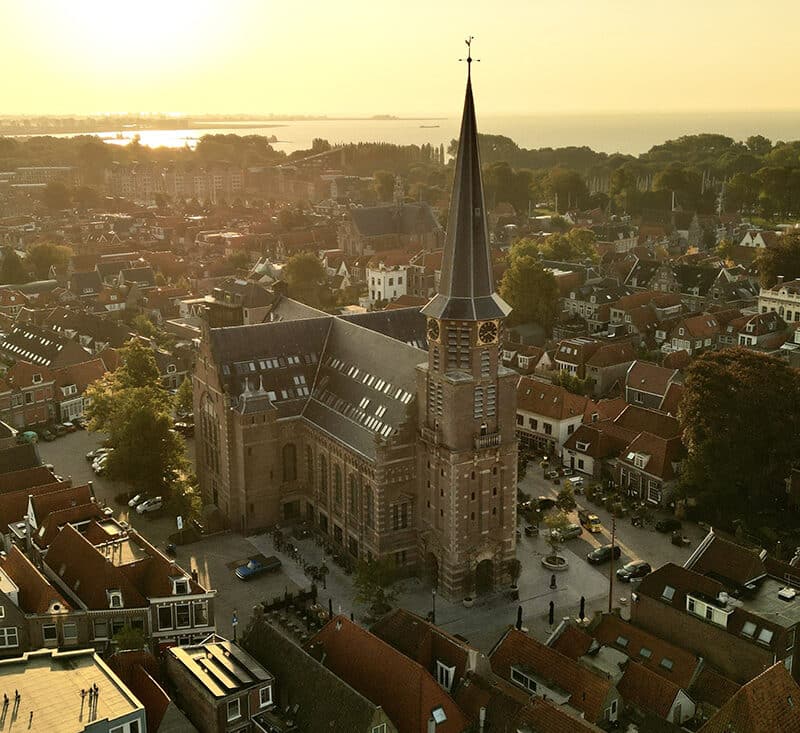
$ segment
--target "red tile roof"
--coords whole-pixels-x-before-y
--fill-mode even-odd
[[[562,387],[548,384],[525,377],[520,377],[517,386],[517,409],[529,412],[555,420],[565,420],[583,415],[589,402],[587,397],[574,394]]]
[[[602,719],[605,703],[613,689],[613,683],[608,679],[596,675],[581,665],[555,650],[548,647],[515,628],[510,628],[490,653],[489,657],[493,671],[505,680],[510,680],[512,664],[526,668],[534,674],[556,685],[571,695],[569,704],[585,714],[590,721]]]
[[[0,568],[12,579],[19,589],[18,606],[25,613],[42,614],[72,610],[70,606],[62,596],[36,568],[30,560],[13,544],[6,557],[0,559]]]
[[[650,433],[643,432],[638,435],[629,444],[618,460],[635,470],[641,470],[664,481],[671,481],[677,476],[676,467],[685,452],[680,438],[676,437],[665,439]],[[635,466],[635,454],[640,454],[648,457],[643,467]]]
[[[47,548],[60,532],[63,527],[75,525],[103,517],[103,510],[93,501],[82,504],[72,505],[49,512],[40,524],[33,537],[35,544],[41,549]]]
[[[0,475],[0,493],[4,493],[11,492],[42,485],[54,482],[54,477],[52,471],[48,468],[44,466],[35,466],[35,467],[14,471]]]
[[[335,616],[305,645],[308,652],[318,659],[324,658],[324,665],[371,702],[382,707],[398,729],[404,733],[426,733],[431,711],[440,706],[444,709],[447,720],[436,727],[442,733],[462,733],[469,723],[468,719],[448,694],[420,664],[407,657],[379,638],[341,616]]]
[[[87,484],[79,486],[64,488],[32,497],[31,503],[37,524],[41,525],[51,513],[79,505],[92,503],[93,497],[92,488]]]
[[[680,427],[677,419],[656,410],[652,410],[629,404],[614,421],[615,425],[626,429],[636,435],[642,432],[647,432],[666,439],[680,436]]]
[[[556,639],[549,643],[550,647],[571,659],[576,660],[587,653],[591,647],[594,641],[592,637],[583,630],[572,624],[568,624],[563,629]]]
[[[654,363],[638,360],[631,364],[626,375],[626,387],[651,394],[663,396],[676,375],[676,370],[661,367]]]
[[[23,489],[18,491],[0,494],[0,516],[5,525],[11,524],[22,520],[27,513],[29,496],[35,496],[61,489],[69,487],[70,482],[55,482],[40,486]]]
[[[697,676],[689,691],[691,696],[697,701],[707,702],[717,708],[721,708],[739,689],[740,685],[729,679],[705,664]]]
[[[684,385],[672,382],[669,386],[665,394],[659,407],[659,410],[675,417],[677,417],[681,399],[684,393]]]
[[[626,703],[651,712],[662,718],[668,718],[670,710],[680,691],[678,686],[651,671],[639,663],[631,661],[626,666],[625,672],[617,685],[618,690]]]
[[[721,709],[701,727],[699,733],[797,733],[800,729],[800,689],[781,661],[773,666],[740,688]]]

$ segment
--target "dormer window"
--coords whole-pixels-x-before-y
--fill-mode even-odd
[[[33,374],[32,381],[35,385],[42,382],[42,375],[39,373]]]
[[[109,608],[123,608],[123,600],[121,591],[117,590],[109,590],[107,592],[109,604]]]
[[[173,579],[173,591],[175,595],[184,595],[189,593],[189,581],[184,578],[179,579]]]

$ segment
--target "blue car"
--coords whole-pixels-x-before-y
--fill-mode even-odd
[[[244,565],[237,567],[234,574],[241,580],[246,581],[262,574],[277,571],[281,566],[281,562],[279,558],[272,556],[262,561],[252,558]]]

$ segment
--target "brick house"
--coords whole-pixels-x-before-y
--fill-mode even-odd
[[[165,652],[166,673],[178,704],[201,733],[221,733],[270,730],[254,724],[260,716],[268,716],[273,706],[274,676],[237,644],[218,638],[200,644],[170,648]]]
[[[492,670],[501,678],[525,690],[532,695],[545,697],[552,702],[571,709],[590,722],[600,725],[617,721],[621,713],[622,701],[621,696],[608,673],[593,671],[515,628],[511,628],[499,640],[489,654]]]
[[[681,319],[673,328],[670,334],[670,342],[661,348],[666,351],[685,351],[692,356],[716,348],[718,336],[723,332],[720,323],[716,315],[706,313]]]
[[[625,376],[625,399],[628,404],[633,404],[652,409],[659,409],[670,385],[681,380],[679,370],[661,367],[656,364],[636,359],[630,366]]]
[[[17,361],[7,372],[4,379],[0,381],[0,420],[18,429],[45,425],[53,420],[55,416],[54,388],[55,382],[52,370],[46,366],[25,361]]]

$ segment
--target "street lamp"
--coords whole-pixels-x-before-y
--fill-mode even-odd
[[[432,597],[432,609],[431,620],[434,625],[436,624],[436,589],[434,586],[431,591]]]

